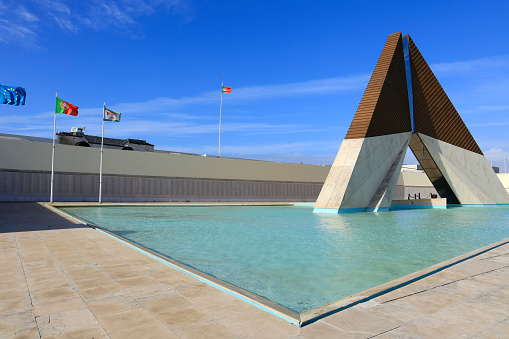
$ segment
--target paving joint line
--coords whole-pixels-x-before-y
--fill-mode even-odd
[[[35,315],[33,301],[32,299],[32,295],[26,278],[26,274],[19,248],[18,244],[18,240],[15,234],[13,234],[15,240],[17,252],[18,252],[18,258],[23,272],[23,276],[27,290],[30,300],[33,318],[36,326],[37,328],[39,338],[41,338],[41,335],[38,323],[37,322],[37,318]]]
[[[427,288],[421,291],[419,291],[400,297],[388,300],[381,303],[379,304],[385,304],[394,301],[402,299],[421,293],[433,290],[434,289],[449,285],[460,281],[470,279],[484,274],[493,272],[501,269],[508,268],[509,268],[509,264],[495,269],[480,273],[469,276],[449,282],[439,285]]]

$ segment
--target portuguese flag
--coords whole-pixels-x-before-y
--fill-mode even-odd
[[[222,93],[232,93],[232,89],[233,88],[229,87],[222,86]]]
[[[78,107],[71,104],[57,97],[56,98],[56,102],[55,113],[63,113],[68,115],[77,116],[78,114]]]

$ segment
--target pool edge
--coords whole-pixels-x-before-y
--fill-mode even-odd
[[[57,213],[62,214],[86,226],[96,230],[152,258],[177,270],[222,291],[227,293],[252,305],[278,317],[296,326],[301,327],[299,313],[251,292],[214,277],[208,274],[193,268],[168,257],[160,254],[145,247],[115,234],[94,224],[81,219],[73,215],[69,214],[50,204],[42,203],[43,206]]]
[[[504,239],[447,260],[388,282],[304,312],[299,313],[255,294],[209,275],[151,250],[122,237],[112,233],[98,226],[80,219],[61,210],[54,205],[40,202],[43,206],[100,232],[150,257],[212,286],[299,327],[303,327],[321,319],[357,305],[363,303],[432,275],[457,264],[509,243],[509,238]],[[65,207],[69,205],[60,206]]]
[[[505,239],[455,257],[423,269],[374,287],[330,303],[323,306],[300,313],[301,327],[310,324],[328,316],[337,313],[361,303],[363,303],[427,277],[472,258],[509,243],[509,237]]]

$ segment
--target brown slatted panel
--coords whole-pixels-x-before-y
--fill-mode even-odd
[[[361,138],[385,135],[411,131],[411,124],[408,97],[401,32],[389,35],[383,50],[369,82],[366,90],[345,138],[348,139]]]
[[[479,154],[483,154],[476,142],[450,100],[416,46],[408,35],[409,47],[411,70],[414,113],[415,132],[419,132],[429,136]]]

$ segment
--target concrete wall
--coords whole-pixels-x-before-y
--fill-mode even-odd
[[[104,150],[103,201],[296,201],[315,201],[330,170],[330,166],[301,165],[237,159],[215,158],[187,155],[156,153],[144,153],[115,150]],[[0,136],[0,201],[48,201],[50,188],[51,158],[51,144],[43,142],[30,141]],[[100,150],[63,145],[56,145],[55,178],[55,201],[97,201],[99,188],[99,170]],[[399,177],[393,199],[407,199],[408,194],[420,193],[422,198],[436,192],[426,175],[421,172],[402,172]],[[504,187],[509,191],[509,174],[498,174]]]
[[[150,153],[105,149],[103,163],[103,201],[110,201],[298,201],[314,201],[318,195],[330,167],[310,165],[279,163],[250,160],[207,157],[181,154]],[[39,142],[3,137],[0,141],[0,200],[7,201],[16,200],[20,201],[49,200],[52,144],[43,142]],[[56,144],[54,201],[97,201],[99,188],[100,149],[79,147]]]

